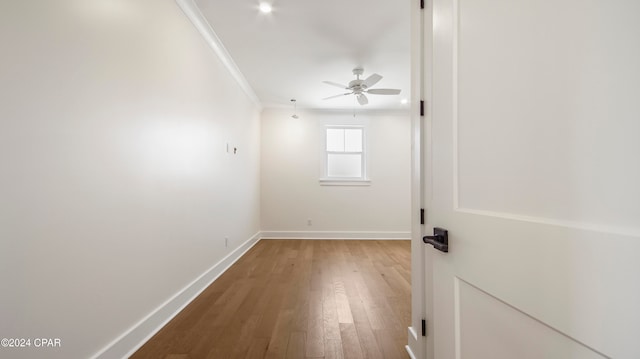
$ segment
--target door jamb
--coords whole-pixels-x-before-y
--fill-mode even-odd
[[[408,330],[409,334],[407,350],[417,358],[425,358],[432,359],[434,351],[433,343],[432,276],[431,251],[425,247],[422,241],[422,237],[428,227],[420,224],[420,210],[425,209],[425,223],[428,223],[428,207],[431,196],[431,182],[428,176],[430,169],[431,162],[426,155],[430,154],[428,137],[430,133],[431,75],[431,56],[427,56],[430,52],[431,46],[432,18],[432,1],[412,0],[411,9],[411,111],[412,145],[412,182],[411,186],[412,200],[412,248],[411,252],[412,260],[412,296],[411,325]],[[426,337],[422,337],[422,319],[426,320]],[[424,101],[424,111],[421,117],[421,101]]]

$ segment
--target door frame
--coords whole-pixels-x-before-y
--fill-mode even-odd
[[[412,263],[411,270],[412,276],[411,325],[408,329],[408,340],[407,351],[412,358],[433,358],[434,349],[432,332],[433,294],[431,249],[422,243],[422,238],[431,228],[427,228],[428,207],[431,197],[432,183],[430,177],[431,169],[430,152],[431,114],[430,107],[432,96],[431,75],[432,71],[431,46],[433,23],[431,1],[411,1],[410,17],[411,25],[411,140],[412,147],[411,158],[411,191],[412,195],[411,208],[412,238],[411,257]],[[426,336],[422,336],[422,320],[426,320]],[[425,225],[421,224],[421,209],[424,209],[424,219]],[[424,101],[422,116],[421,114],[421,101]]]

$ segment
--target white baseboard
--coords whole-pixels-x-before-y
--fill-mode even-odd
[[[421,348],[418,346],[420,345],[418,341],[418,334],[415,328],[411,326],[409,327],[408,328],[408,345],[404,346],[407,352],[412,359],[416,359],[417,358],[416,354],[420,355]]]
[[[416,359],[416,357],[409,346],[410,345],[406,345],[405,348],[405,349],[410,357],[412,359]]]
[[[181,290],[168,300],[105,347],[92,357],[94,359],[111,359],[128,358],[163,327],[185,307],[240,258],[260,240],[260,231],[226,256],[204,273]]]
[[[387,232],[379,231],[375,232],[355,231],[347,231],[343,232],[333,231],[263,231],[261,234],[261,239],[326,239],[353,240],[411,240],[411,232]]]
[[[418,335],[416,330],[412,327],[408,327],[408,331],[409,337],[410,338],[417,342],[418,340]]]

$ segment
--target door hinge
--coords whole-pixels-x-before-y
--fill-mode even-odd
[[[420,116],[424,116],[424,104],[425,106],[424,100],[421,100],[420,103]]]
[[[422,330],[421,332],[422,336],[426,336],[427,332],[426,334],[426,319],[422,319]]]
[[[425,224],[425,210],[426,209],[422,208],[420,210],[420,224],[423,225]]]
[[[425,0],[420,0],[420,8],[423,9],[424,9],[424,4],[425,6],[424,1]]]

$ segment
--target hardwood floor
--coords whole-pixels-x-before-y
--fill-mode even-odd
[[[410,324],[410,241],[262,240],[135,353],[132,358],[175,359],[224,358],[408,358],[404,346],[407,342],[407,328]]]

